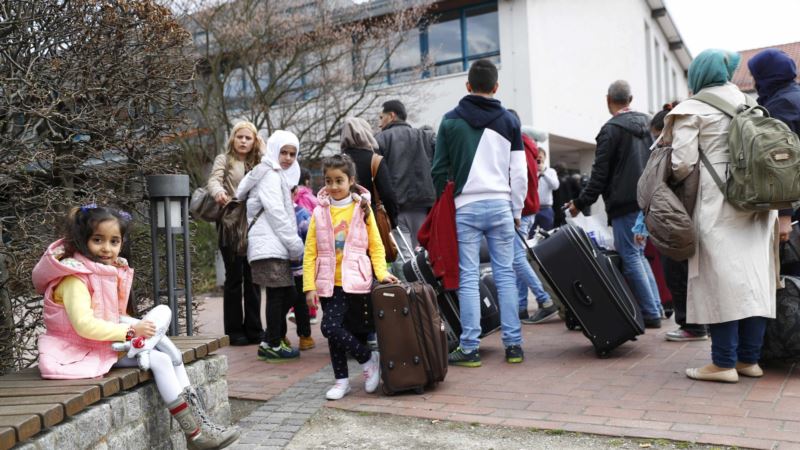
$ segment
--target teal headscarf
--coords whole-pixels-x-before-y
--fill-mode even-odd
[[[715,49],[708,49],[700,53],[691,63],[688,70],[688,82],[690,90],[695,94],[706,87],[723,85],[731,79],[742,57],[738,53]]]

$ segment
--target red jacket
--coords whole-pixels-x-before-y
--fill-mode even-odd
[[[538,148],[534,140],[523,134],[522,136],[528,171],[528,192],[524,202],[524,206],[522,212],[522,216],[525,216],[538,213],[540,208],[540,202],[538,192],[538,165],[537,161],[538,153]]]
[[[449,181],[442,194],[435,203],[418,233],[417,237],[420,244],[427,249],[430,262],[435,275],[442,278],[442,284],[445,290],[454,290],[459,288],[459,257],[456,231],[454,193],[454,182]]]

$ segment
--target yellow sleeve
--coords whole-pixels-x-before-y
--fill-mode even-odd
[[[115,323],[96,318],[91,307],[91,296],[87,286],[78,277],[68,276],[61,281],[54,291],[54,300],[59,301],[64,305],[70,322],[78,335],[87,339],[99,341],[124,341],[129,327],[125,324]]]
[[[374,219],[374,214],[371,210],[367,221],[367,227],[369,242],[369,252],[375,277],[380,283],[388,274],[386,259],[386,254],[377,225]]]
[[[316,231],[315,216],[312,214],[306,238],[303,262],[303,292],[307,292],[312,290],[316,290],[316,268],[317,250]]]

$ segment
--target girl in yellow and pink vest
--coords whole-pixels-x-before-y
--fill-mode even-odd
[[[350,294],[370,294],[374,276],[383,283],[399,281],[386,270],[385,253],[374,217],[369,208],[369,192],[355,182],[356,167],[348,155],[334,155],[323,160],[325,186],[318,193],[319,206],[314,210],[307,234],[304,259],[303,287],[309,307],[320,300],[323,313],[321,332],[328,340],[330,355],[336,381],[334,385],[326,394],[328,400],[339,400],[350,391],[347,362],[347,353],[351,354],[362,365],[366,392],[371,393],[375,391],[380,379],[379,355],[357,339],[343,324],[348,311]]]
[[[50,245],[32,272],[33,283],[37,293],[44,295],[43,318],[46,331],[38,338],[39,366],[42,377],[48,379],[82,379],[103,376],[113,367],[137,367],[138,361],[113,351],[111,343],[135,339],[139,336],[152,337],[156,331],[153,322],[132,319],[129,298],[134,273],[120,253],[127,239],[131,216],[123,211],[90,204],[72,210],[66,218],[64,236]],[[180,357],[171,357],[155,348],[150,351],[150,365],[160,395],[186,435],[187,445],[190,449],[214,449],[227,447],[238,439],[239,431],[218,426],[209,420],[190,382]]]

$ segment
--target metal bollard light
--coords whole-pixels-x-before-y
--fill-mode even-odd
[[[168,333],[173,336],[178,334],[178,298],[182,293],[186,300],[186,317],[187,335],[191,337],[193,328],[192,311],[192,301],[188,203],[190,196],[190,184],[188,175],[153,175],[147,177],[147,189],[150,203],[153,273],[153,297],[156,305],[160,304],[160,298],[166,295],[172,314],[172,319]],[[183,237],[184,283],[182,288],[178,287],[176,238],[179,233]],[[162,273],[160,261],[159,236],[164,234],[166,257],[166,290],[161,290]]]

